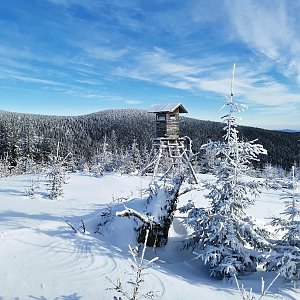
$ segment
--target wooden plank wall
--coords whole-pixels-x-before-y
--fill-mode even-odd
[[[168,114],[167,117],[167,136],[171,138],[178,138],[180,133],[179,130],[179,114],[177,111],[176,113]]]
[[[175,139],[179,138],[180,134],[179,125],[179,110],[176,111],[171,113],[159,113],[157,114],[156,123],[156,136],[159,137],[164,137],[168,138]],[[163,118],[166,117],[165,119]]]

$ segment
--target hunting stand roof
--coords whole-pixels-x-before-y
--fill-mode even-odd
[[[173,103],[171,104],[162,104],[152,105],[150,110],[147,112],[154,113],[170,113],[175,112],[178,108],[178,112],[181,113],[187,113],[187,111],[183,106],[181,103]]]

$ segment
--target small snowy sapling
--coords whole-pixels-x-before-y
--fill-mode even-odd
[[[149,234],[149,230],[146,231],[145,239],[142,250],[141,257],[138,257],[138,252],[133,248],[129,244],[129,249],[132,256],[132,260],[133,264],[131,265],[135,273],[134,278],[135,279],[128,281],[133,284],[133,290],[130,292],[127,291],[120,280],[115,284],[110,278],[106,277],[114,286],[114,288],[110,288],[121,294],[129,300],[136,300],[140,297],[151,299],[156,299],[161,293],[154,291],[150,291],[145,294],[141,294],[141,285],[144,280],[143,278],[145,274],[142,272],[146,269],[149,268],[150,264],[158,260],[158,256],[154,258],[147,262],[144,257],[147,245],[147,242]],[[120,297],[114,296],[114,299],[123,299]]]

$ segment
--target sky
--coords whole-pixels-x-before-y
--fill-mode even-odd
[[[234,101],[247,105],[248,109],[240,115],[240,124],[271,129],[300,129],[300,1],[279,0],[275,1],[263,0],[81,0],[11,0],[0,2],[0,109],[19,112],[62,115],[80,115],[115,108],[134,108],[149,109],[151,105],[163,103],[182,103],[188,112],[187,116],[204,120],[220,121],[222,116],[227,113],[226,108],[220,109],[229,95],[233,64],[236,64],[234,86]]]

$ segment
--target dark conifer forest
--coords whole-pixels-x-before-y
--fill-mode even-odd
[[[29,157],[36,161],[47,161],[50,155],[56,153],[58,142],[60,146],[60,155],[64,156],[71,152],[76,161],[83,158],[89,161],[93,156],[103,152],[103,144],[112,153],[118,153],[130,149],[135,142],[139,150],[145,152],[150,151],[151,145],[151,139],[155,134],[155,124],[154,115],[144,110],[132,109],[114,109],[81,116],[52,116],[14,113],[0,110],[0,159],[7,157],[12,167],[21,157]],[[248,141],[255,139],[267,149],[269,155],[261,157],[260,165],[267,163],[289,169],[294,164],[299,164],[300,156],[300,133],[274,131],[257,128],[240,126],[238,129],[243,140]],[[217,141],[222,139],[223,131],[223,124],[219,122],[205,121],[185,117],[181,117],[181,135],[190,137],[193,141],[193,152],[199,152],[201,146],[211,140]],[[197,159],[201,160],[201,152]]]

